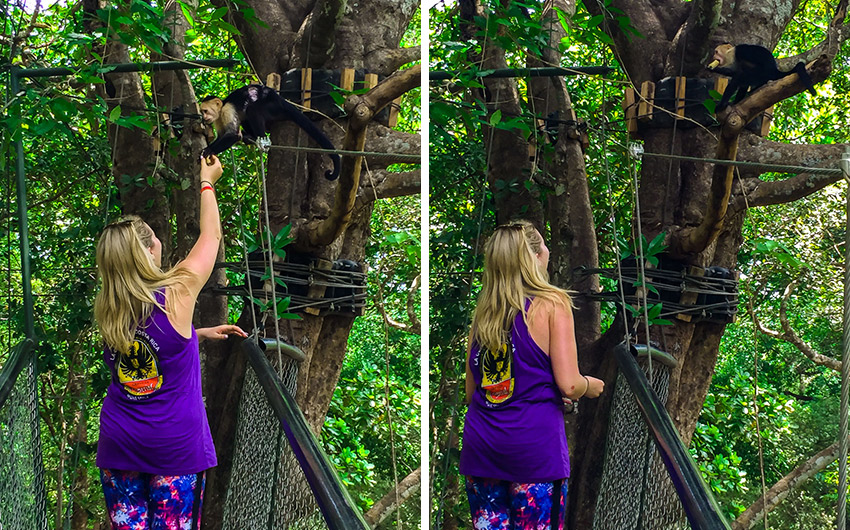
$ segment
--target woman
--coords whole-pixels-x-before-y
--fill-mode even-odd
[[[162,245],[148,225],[134,215],[104,228],[97,246],[97,266],[102,285],[95,301],[95,318],[105,343],[104,358],[113,376],[101,412],[97,460],[109,516],[114,530],[139,530],[143,529],[194,530],[199,529],[205,470],[217,464],[201,392],[198,340],[202,338],[223,339],[229,334],[246,335],[236,325],[194,330],[192,320],[196,298],[213,269],[221,237],[220,222],[214,187],[222,172],[221,164],[216,158],[212,166],[201,163],[200,236],[185,260],[166,272],[161,271]]]
[[[580,375],[578,368],[570,298],[567,292],[549,284],[547,271],[549,252],[539,232],[527,221],[519,221],[498,227],[486,244],[483,285],[473,317],[466,371],[467,412],[459,470],[466,476],[466,488],[475,529],[537,530],[563,527],[564,502],[570,469],[561,398],[598,397],[605,384],[597,378]]]

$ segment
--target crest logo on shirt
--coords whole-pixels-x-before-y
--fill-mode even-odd
[[[512,352],[508,353],[508,344],[502,344],[499,349],[495,352],[488,350],[484,350],[481,363],[482,382],[481,385],[485,393],[487,401],[491,403],[498,404],[503,403],[513,395],[514,387],[514,379],[512,376]]]
[[[149,342],[138,335],[131,345],[129,351],[120,356],[116,369],[119,381],[123,386],[124,390],[133,396],[147,396],[155,392],[162,386],[163,378],[159,371],[158,360]]]

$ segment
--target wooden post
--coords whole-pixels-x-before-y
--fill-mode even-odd
[[[355,71],[351,68],[346,68],[341,71],[340,78],[340,86],[342,90],[349,91],[353,91],[354,87]]]
[[[311,300],[317,300],[325,297],[326,286],[312,284],[314,278],[313,276],[312,269],[325,270],[331,270],[334,262],[320,258],[316,258],[311,265],[310,276],[310,283],[308,290],[307,297]],[[321,311],[319,308],[310,306],[305,308],[305,312],[312,315],[319,315]]]
[[[633,87],[629,87],[625,89],[623,101],[623,107],[627,126],[627,130],[630,135],[633,133],[637,132],[636,112],[635,103],[635,91]]]
[[[641,86],[641,98],[638,107],[637,118],[642,121],[646,122],[652,119],[654,97],[655,91],[655,84],[650,81],[644,81]]]
[[[268,75],[266,81],[266,86],[272,88],[276,91],[280,92],[281,82],[281,78],[280,74],[274,72],[269,74]]]
[[[677,120],[685,117],[685,102],[687,78],[685,77],[676,77],[675,80],[676,102],[676,110]]]
[[[311,108],[312,88],[312,68],[302,68],[301,82],[302,100],[302,105],[307,109]]]
[[[370,90],[375,87],[378,83],[378,75],[373,73],[369,73],[365,75],[365,82],[364,82],[366,90]]]

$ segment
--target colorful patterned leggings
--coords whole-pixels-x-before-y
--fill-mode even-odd
[[[553,518],[556,530],[564,530],[565,501],[567,493],[567,480],[539,483],[519,483],[474,477],[466,477],[466,489],[471,511],[473,529],[478,530],[552,530]],[[560,496],[553,485],[560,483]]]
[[[176,476],[167,476],[107,469],[101,469],[101,480],[112,530],[196,530],[200,529],[205,473]]]

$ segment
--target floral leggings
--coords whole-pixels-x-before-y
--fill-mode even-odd
[[[567,483],[566,479],[554,482],[534,483],[519,483],[474,477],[466,477],[466,489],[472,516],[472,525],[475,530],[563,530]],[[560,487],[557,492],[554,485],[559,483]]]
[[[101,480],[112,530],[196,530],[200,529],[205,473],[176,476],[167,476],[107,469],[101,469]]]

